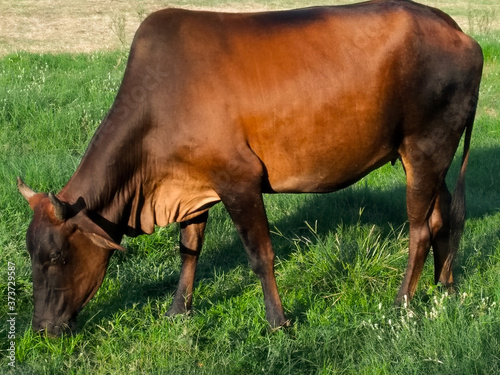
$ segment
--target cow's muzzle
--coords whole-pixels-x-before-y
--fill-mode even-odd
[[[76,319],[72,319],[66,323],[56,323],[50,320],[41,320],[37,322],[33,321],[32,326],[33,331],[51,337],[59,337],[63,335],[63,334],[67,335],[71,335],[75,331],[76,327]]]

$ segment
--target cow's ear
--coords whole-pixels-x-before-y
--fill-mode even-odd
[[[86,233],[86,234],[91,241],[98,246],[104,249],[109,250],[115,250],[126,251],[126,249],[117,243],[112,240],[111,238],[107,238],[95,233]]]
[[[127,250],[115,241],[99,226],[90,219],[84,212],[80,212],[79,214],[69,220],[71,225],[76,225],[76,229],[83,233],[86,236],[95,244],[100,247],[106,250],[116,250],[125,251]]]

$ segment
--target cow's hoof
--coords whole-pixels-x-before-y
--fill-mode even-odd
[[[190,314],[190,310],[189,310],[185,308],[184,307],[180,308],[176,306],[171,306],[168,311],[164,314],[164,316],[172,318],[176,316],[183,315],[185,316]]]
[[[272,326],[270,327],[270,331],[273,333],[281,330],[285,330],[288,328],[292,327],[292,321],[289,319],[285,320],[281,324]]]

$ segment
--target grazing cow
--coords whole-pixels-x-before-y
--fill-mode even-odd
[[[180,223],[180,250],[182,262],[179,285],[167,315],[183,313],[190,308],[196,266],[202,245],[209,208],[221,201],[225,205],[248,253],[251,267],[262,281],[267,320],[273,328],[286,324],[273,270],[274,257],[262,193],[330,192],[346,187],[386,163],[401,159],[407,178],[407,207],[410,233],[408,266],[396,300],[412,297],[431,245],[434,251],[436,281],[448,286],[452,283],[452,264],[464,225],[464,178],[483,62],[482,51],[475,41],[463,33],[451,18],[440,11],[405,0],[378,0],[361,4],[246,14],[235,14],[169,9],[155,12],[143,22],[135,35],[124,77],[113,106],[97,130],[75,174],[57,195],[34,192],[19,179],[18,188],[35,213],[27,234],[27,245],[32,261],[34,292],[33,328],[57,335],[68,326],[100,287],[111,255],[123,237],[153,232],[155,225],[164,226],[176,222]],[[451,197],[444,179],[464,132],[464,154],[455,192]]]

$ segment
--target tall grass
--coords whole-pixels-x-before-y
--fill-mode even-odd
[[[480,39],[487,58],[467,183],[469,215],[457,267],[457,291],[451,296],[433,285],[432,257],[428,261],[414,301],[397,309],[392,304],[406,264],[408,242],[404,195],[404,174],[400,166],[385,166],[349,189],[330,195],[286,195],[265,197],[277,256],[276,274],[286,314],[294,322],[291,328],[272,333],[267,328],[260,285],[248,267],[244,252],[225,210],[217,205],[211,214],[194,297],[194,312],[188,317],[164,318],[179,276],[178,227],[159,228],[153,235],[126,239],[127,253],[114,254],[102,288],[81,314],[78,333],[55,340],[30,331],[32,287],[30,262],[23,238],[32,213],[16,189],[15,176],[20,175],[38,191],[58,191],[74,171],[91,136],[115,96],[125,64],[122,53],[82,55],[10,55],[0,61],[0,294],[0,371],[21,374],[120,374],[124,373],[195,374],[309,374],[351,373],[372,374],[445,374],[498,373],[500,369],[500,193],[498,189],[499,152],[500,42],[490,36]],[[7,261],[16,264],[16,368],[11,369],[5,355],[7,347]],[[450,174],[451,186],[457,173],[455,163]]]

